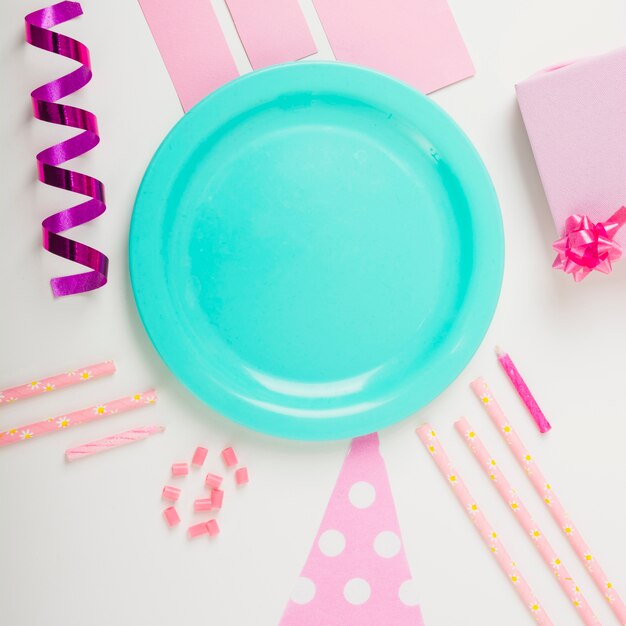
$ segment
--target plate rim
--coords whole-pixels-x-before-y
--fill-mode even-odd
[[[376,431],[404,419],[426,406],[446,389],[462,373],[482,342],[493,318],[501,291],[504,266],[504,234],[499,202],[489,173],[478,151],[458,124],[437,104],[405,83],[385,74],[355,65],[329,61],[309,61],[278,65],[246,74],[226,84],[203,99],[178,121],[167,134],[152,157],[140,184],[134,204],[129,233],[129,267],[132,292],[143,325],[153,345],[168,368],[189,390],[214,411],[234,422],[256,431],[283,438],[302,440],[334,440],[357,436]],[[164,345],[150,318],[149,305],[142,292],[136,253],[139,239],[137,232],[141,227],[138,208],[144,200],[161,155],[171,141],[208,108],[232,91],[258,81],[272,79],[284,72],[305,74],[320,70],[324,72],[342,72],[395,85],[431,111],[453,130],[457,140],[473,155],[473,167],[483,180],[472,186],[490,198],[484,207],[489,207],[491,233],[497,230],[497,237],[487,238],[490,251],[478,247],[483,257],[491,255],[491,262],[481,269],[489,275],[482,276],[480,282],[491,285],[471,326],[471,335],[448,366],[448,372],[440,376],[430,393],[422,393],[420,397],[413,400],[405,399],[401,402],[396,398],[381,407],[376,407],[365,414],[359,413],[341,417],[315,418],[281,416],[266,409],[254,408],[243,400],[236,399],[214,380],[199,382]],[[264,421],[250,416],[250,410],[253,414],[272,415],[274,419]],[[462,188],[467,194],[467,184]],[[400,398],[409,395],[408,390]]]

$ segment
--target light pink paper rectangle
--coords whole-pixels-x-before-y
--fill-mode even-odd
[[[425,94],[475,74],[472,62],[446,0],[314,0],[314,4],[337,60],[363,65],[391,75],[404,81]]]
[[[143,12],[174,85],[185,112],[211,92],[239,75],[237,68],[216,16],[210,0],[139,0]]]
[[[253,69],[258,69],[280,63],[298,60],[316,53],[317,49],[300,6],[298,0],[264,0],[260,3],[249,0],[226,0],[226,2],[241,40]]]

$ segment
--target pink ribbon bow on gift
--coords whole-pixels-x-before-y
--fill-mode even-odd
[[[626,207],[622,206],[608,220],[594,224],[587,215],[573,214],[568,217],[565,223],[565,235],[553,244],[553,248],[558,252],[552,268],[561,269],[568,274],[572,274],[575,282],[579,282],[594,270],[607,274],[612,271],[612,263],[622,256],[622,247],[613,240],[618,231],[626,222]]]

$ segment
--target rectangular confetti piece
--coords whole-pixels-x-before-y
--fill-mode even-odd
[[[233,467],[237,465],[238,461],[237,457],[232,447],[228,447],[223,450],[221,454],[224,462],[227,467]]]
[[[169,501],[176,502],[180,496],[181,490],[178,488],[171,486],[164,486],[162,492],[162,498]]]
[[[197,512],[208,511],[212,509],[212,502],[210,498],[199,498],[194,501],[194,510]]]
[[[213,509],[220,509],[222,508],[224,492],[218,489],[213,489],[211,493],[211,500]]]
[[[172,505],[163,511],[164,516],[169,527],[177,526],[180,522],[180,518],[176,510]]]
[[[189,469],[187,463],[174,463],[171,467],[172,476],[183,476],[188,475]]]
[[[202,447],[198,446],[195,451],[192,460],[192,465],[198,467],[202,466],[206,458],[208,452],[207,448]]]
[[[217,520],[213,519],[210,519],[206,524],[207,531],[209,535],[211,537],[215,536],[220,533],[220,529]]]
[[[235,472],[235,479],[237,485],[243,485],[249,483],[248,469],[245,467],[239,467]]]
[[[209,533],[206,522],[202,522],[194,525],[188,528],[188,536],[191,538],[195,538]]]
[[[205,480],[205,485],[210,488],[215,489],[219,488],[221,486],[223,479],[221,476],[211,473],[207,473]]]

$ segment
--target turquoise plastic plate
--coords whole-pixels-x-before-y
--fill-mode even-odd
[[[296,439],[336,439],[372,432],[401,419],[427,404],[457,377],[479,345],[490,322],[499,295],[503,266],[503,235],[498,203],[488,174],[477,152],[456,124],[431,100],[390,77],[354,66],[331,63],[297,63],[248,74],[216,91],[187,113],[163,141],[147,170],[136,199],[130,234],[130,272],[137,305],[148,334],[167,365],[201,399],[228,418],[265,433]]]

